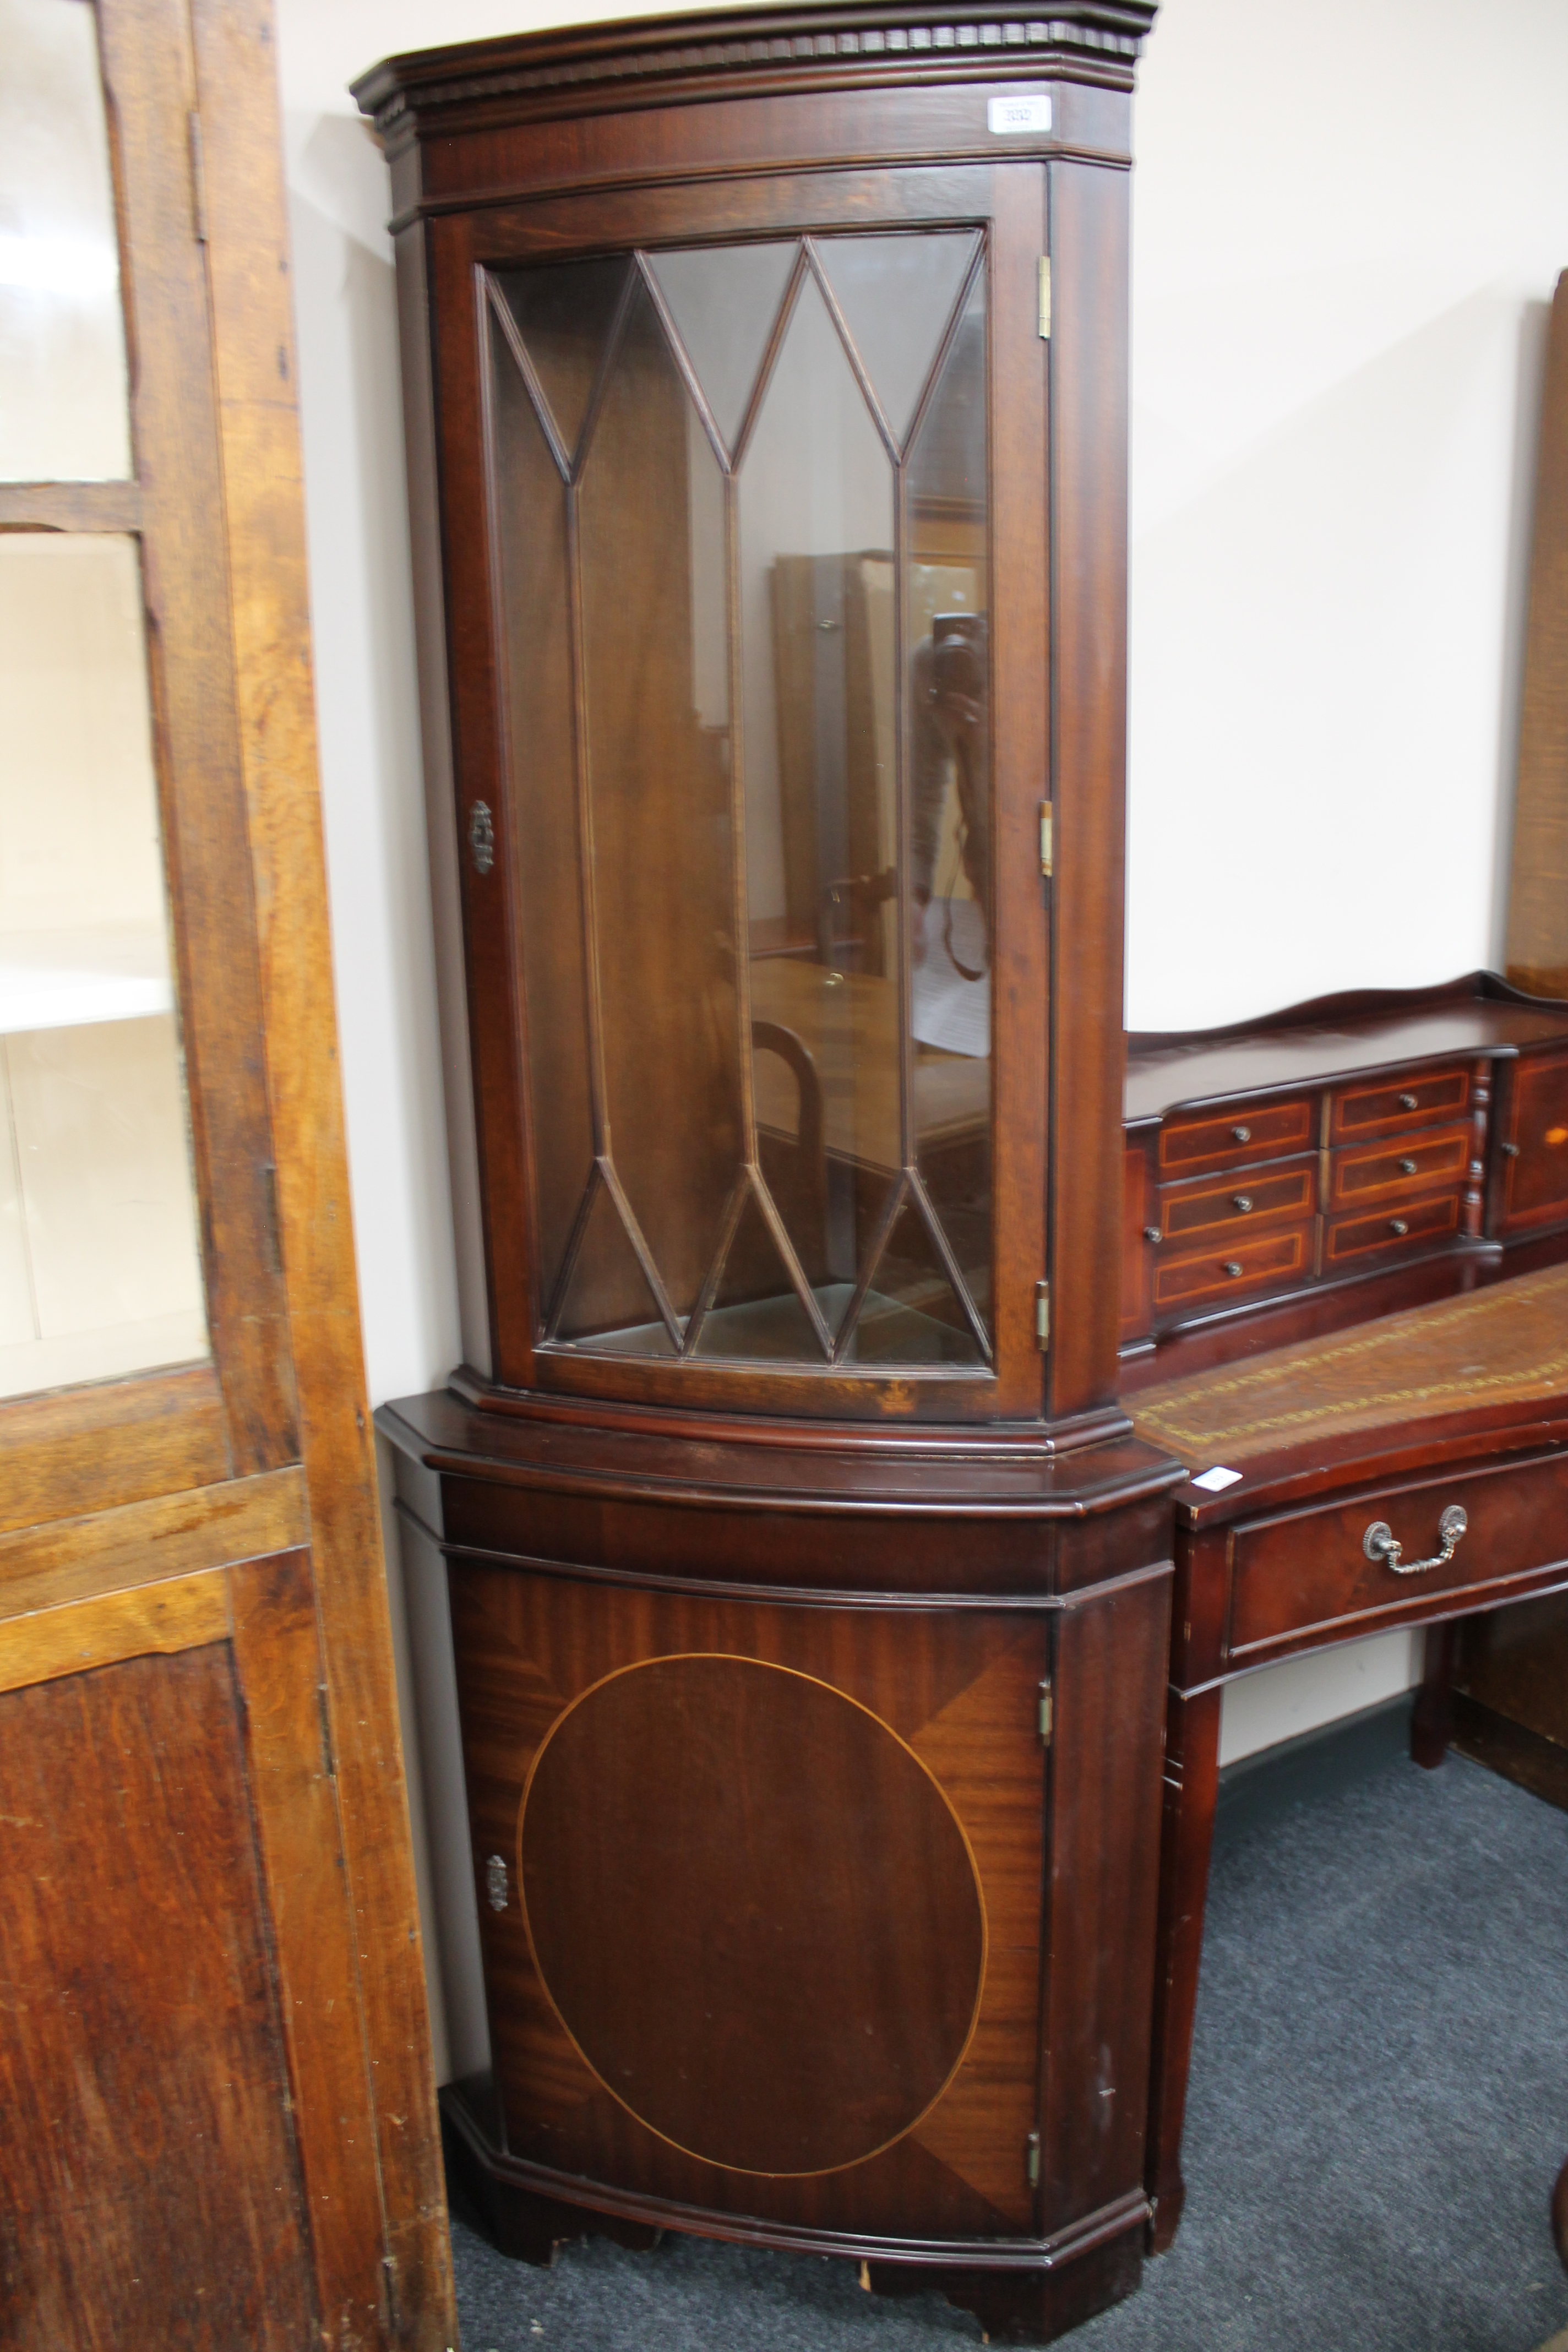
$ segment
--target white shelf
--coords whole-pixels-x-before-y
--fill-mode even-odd
[[[160,926],[124,924],[75,930],[0,933],[0,1036],[123,1021],[170,1013],[174,1005],[165,936]]]

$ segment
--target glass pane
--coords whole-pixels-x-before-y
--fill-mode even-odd
[[[795,1360],[818,1359],[821,1353],[812,1326],[791,1284],[755,1196],[749,1194],[725,1262],[722,1278],[699,1336],[695,1351],[700,1356]]]
[[[912,440],[901,481],[829,304],[795,244],[684,249],[646,257],[658,299],[631,257],[506,273],[511,329],[493,331],[495,463],[510,772],[542,1254],[552,1338],[605,1351],[802,1362],[980,1363],[990,1295],[990,722],[984,309],[976,231],[824,239],[821,250],[882,402]],[[732,471],[716,456],[681,365],[695,377],[727,446],[751,435]],[[751,1036],[741,1035],[737,963],[746,956]],[[587,740],[573,724],[574,626]],[[757,389],[763,352],[783,328],[767,383]],[[731,679],[738,656],[741,709],[731,728]],[[550,446],[535,399],[552,404]],[[742,871],[732,819],[744,811]]]
[[[984,1358],[942,1263],[941,1256],[913,1200],[907,1198],[900,1210],[855,1328],[847,1360],[863,1364],[981,1363]]]
[[[640,1355],[671,1355],[675,1352],[665,1323],[656,1316],[656,1303],[610,1192],[597,1175],[586,1227],[570,1277],[560,1336],[584,1339],[597,1349]]]
[[[710,1268],[741,1161],[741,1144],[722,478],[647,293],[639,284],[627,314],[582,466],[579,509],[595,911],[605,1108],[605,1143],[679,1318],[689,1314]]]
[[[36,481],[128,478],[131,469],[127,377],[116,231],[94,10],[79,0],[0,0],[0,479]]]
[[[839,1313],[853,1289],[900,1157],[893,572],[894,473],[815,280],[804,282],[739,475],[740,593],[743,648],[748,893],[753,1019],[777,1034],[754,1062],[760,1156],[792,1241],[821,1297]]]
[[[492,320],[491,340],[496,520],[503,603],[508,766],[514,880],[521,912],[542,1314],[547,1316],[594,1158],[589,1036],[581,903],[567,563],[566,493],[504,334]]]
[[[0,540],[0,1006],[5,1130],[0,1150],[0,1394],[103,1377],[205,1356],[206,1341],[184,1080],[174,1010],[136,547],[128,540],[18,533]]]
[[[974,1301],[989,1328],[991,1280],[991,1073],[990,884],[991,791],[984,276],[978,273],[939,383],[926,410],[908,466],[909,559],[906,583],[910,658],[910,870],[913,944],[914,1127],[916,1159],[932,1204]]]
[[[823,267],[895,438],[901,445],[906,437],[978,241],[975,231],[823,238],[816,248]]]
[[[629,266],[623,257],[500,273],[497,281],[509,305],[551,411],[557,435],[569,459],[574,457],[608,335]]]
[[[687,353],[728,449],[732,454],[798,248],[794,243],[671,251],[650,256],[650,266],[669,309]]]

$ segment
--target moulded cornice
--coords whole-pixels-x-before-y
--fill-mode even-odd
[[[395,57],[371,68],[353,85],[353,94],[387,143],[399,146],[410,134],[455,127],[455,117],[475,110],[491,123],[556,110],[564,98],[645,103],[727,93],[748,86],[797,91],[855,84],[1024,77],[1058,79],[1130,91],[1140,49],[1156,14],[1157,0],[1087,0],[1044,16],[1035,5],[921,5],[818,6],[689,14],[542,32]]]

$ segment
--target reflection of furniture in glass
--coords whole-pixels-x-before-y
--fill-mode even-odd
[[[346,2329],[368,2346],[451,2338],[435,2113],[359,1342],[317,810],[283,206],[268,13],[114,0],[0,0],[0,1981],[1,2338],[15,2344],[295,2347]]]
[[[1116,1402],[1128,100],[1146,7],[980,10],[925,21],[798,15],[548,35],[392,62],[360,84],[393,162],[450,1121],[468,1360],[446,1392],[389,1408],[410,1579],[450,1601],[469,1842],[448,1948],[482,1958],[492,2069],[446,2095],[453,2139],[498,2230],[536,2251],[570,2228],[679,2226],[861,2256],[878,2284],[936,2284],[1011,2328],[1048,2335],[1131,2285],[1140,2261],[1172,1465],[1130,1441]],[[913,782],[921,728],[933,848],[918,862]]]
[[[1236,1475],[1215,1488],[1191,1483],[1179,1491],[1149,2179],[1156,2247],[1171,2243],[1184,2200],[1179,2158],[1216,1792],[1221,1691],[1234,1676],[1315,1649],[1399,1626],[1428,1624],[1439,1642],[1451,1621],[1481,1608],[1526,1620],[1568,1583],[1568,1272],[1560,1265],[1500,1283],[1474,1297],[1434,1302],[1363,1327],[1160,1385],[1135,1401],[1139,1433],[1177,1452],[1200,1478],[1213,1467]],[[1412,1748],[1419,1763],[1440,1763],[1447,1737],[1439,1691],[1428,1686],[1417,1705]]]

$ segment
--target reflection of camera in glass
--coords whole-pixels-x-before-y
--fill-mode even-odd
[[[952,613],[934,615],[931,625],[932,646],[931,692],[940,702],[955,698],[984,705],[987,695],[988,671],[988,629],[986,614]]]

